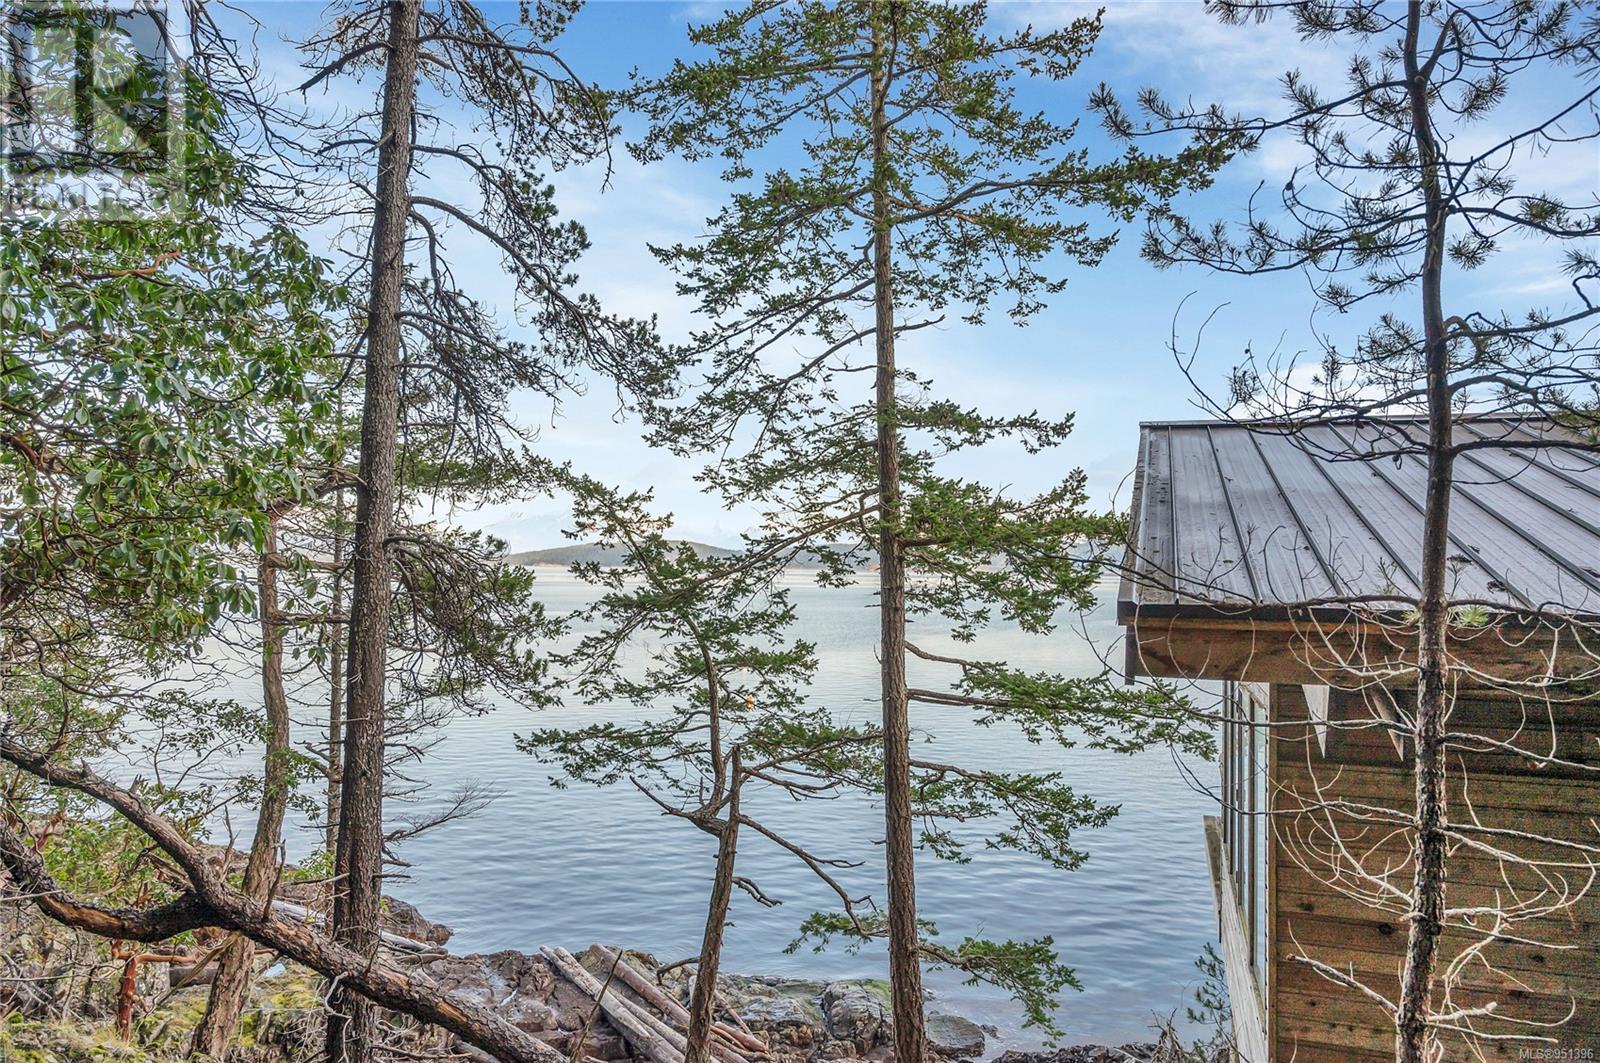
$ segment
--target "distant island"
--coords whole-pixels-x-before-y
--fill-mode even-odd
[[[503,558],[507,563],[529,567],[569,567],[576,563],[597,564],[603,567],[613,567],[626,563],[626,553],[621,547],[591,542],[509,553]],[[855,552],[854,571],[858,573],[876,572],[878,567],[875,554],[863,547],[836,543],[827,545],[829,549],[843,553]],[[674,545],[688,546],[701,558],[725,558],[737,556],[740,550],[689,540],[673,540]],[[809,570],[822,567],[818,554],[810,549],[804,549],[788,564],[791,569]],[[1085,544],[1072,550],[1073,556],[1086,561],[1099,552],[1099,548]]]
[[[569,566],[576,563],[597,563],[603,566],[614,566],[624,563],[627,554],[622,548],[598,543],[577,543],[556,547],[512,553],[506,556],[505,562],[525,566]],[[685,540],[678,540],[675,544],[688,545],[700,557],[730,557],[737,554],[738,550]]]
[[[625,563],[625,552],[622,548],[598,543],[577,543],[557,547],[516,552],[506,555],[505,562],[530,567],[567,567],[577,563],[592,563],[607,567]],[[715,557],[724,558],[738,556],[740,550],[688,540],[674,540],[674,545],[688,545],[700,558]],[[877,571],[876,557],[858,546],[853,548],[842,544],[831,544],[830,548],[842,552],[856,551],[858,563],[854,567],[857,572]],[[796,569],[816,569],[822,567],[818,555],[810,549],[804,549],[789,565]]]

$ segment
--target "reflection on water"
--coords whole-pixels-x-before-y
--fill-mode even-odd
[[[1200,825],[1206,801],[1190,789],[1165,750],[1134,757],[1032,744],[1012,732],[974,727],[963,709],[914,706],[914,723],[927,752],[999,769],[1063,771],[1074,787],[1123,808],[1111,825],[1077,839],[1091,858],[1078,872],[1056,871],[1030,857],[978,850],[967,866],[923,860],[918,881],[919,908],[951,939],[1053,937],[1064,961],[1075,967],[1085,991],[1067,994],[1058,1020],[1072,1041],[1120,1042],[1148,1038],[1152,1012],[1181,1012],[1198,979],[1193,960],[1215,933]],[[489,811],[406,844],[409,879],[390,889],[456,930],[455,951],[532,950],[544,942],[578,948],[597,940],[626,944],[674,960],[697,952],[715,841],[681,822],[660,817],[631,787],[553,789],[542,766],[513,747],[516,732],[591,720],[604,709],[577,705],[538,713],[508,705],[493,714],[454,723],[444,741],[406,774],[450,787],[467,781],[486,782],[504,793]],[[823,978],[885,976],[882,952],[784,952],[805,914],[829,906],[830,896],[794,859],[753,837],[741,847],[741,870],[786,903],[767,910],[737,892],[724,962],[728,971]],[[822,589],[797,574],[792,581],[802,634],[816,643],[821,665],[810,697],[849,718],[876,719],[876,615],[871,588]],[[882,812],[873,802],[851,798],[801,805],[766,794],[766,806],[750,810],[819,852],[859,859],[850,885],[880,895]],[[977,651],[1015,664],[1083,675],[1101,666],[1075,629],[1043,639],[1003,630],[985,635]],[[1037,1044],[1038,1036],[1018,1030],[1019,1011],[993,989],[963,986],[957,976],[937,972],[928,978],[934,1006],[998,1026],[1009,1045]],[[563,571],[540,573],[541,593],[554,610],[581,603],[586,588]],[[1102,647],[1116,638],[1109,584],[1087,628]],[[922,645],[937,646],[941,632],[922,621],[913,635]]]

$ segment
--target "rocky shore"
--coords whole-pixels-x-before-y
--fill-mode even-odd
[[[204,1006],[208,972],[155,962],[139,968],[137,1018],[127,1039],[112,1032],[116,977],[93,959],[104,946],[43,920],[29,904],[0,899],[0,950],[8,969],[0,978],[0,1059],[22,1063],[75,1063],[108,1060],[141,1063],[179,1059]],[[452,933],[402,901],[385,898],[384,929],[417,945],[395,957],[437,981],[443,988],[490,1008],[566,1055],[621,1062],[641,1059],[634,1037],[614,1023],[574,979],[586,979],[553,956],[509,951],[454,956],[444,949]],[[765,1046],[763,1051],[747,1051],[748,1063],[815,1063],[844,1060],[888,1061],[893,1058],[893,1026],[886,983],[872,980],[822,981],[729,974],[719,980],[719,1017],[731,1030]],[[318,1058],[323,1014],[319,981],[311,972],[280,964],[270,967],[255,985],[234,1060],[246,1063],[300,1063]],[[997,1063],[1189,1063],[1176,1047],[1154,1043],[1119,1046],[1077,1046],[1049,1052],[1004,1052]],[[996,1055],[995,1033],[957,1015],[935,1012],[927,1018],[932,1047],[944,1060],[979,1060]],[[485,1056],[435,1029],[419,1027],[395,1015],[393,1025],[409,1058],[487,1060]],[[650,982],[641,987],[686,1005],[692,970],[683,966],[662,970],[653,956],[628,950],[622,960]],[[593,944],[574,959],[610,992],[654,1014],[657,1007],[616,976],[617,951]],[[315,913],[322,901],[316,885],[286,885],[281,896]]]
[[[825,981],[735,974],[719,977],[719,1014],[768,1042],[772,1063],[815,1063],[838,1060],[893,1060],[893,1025],[888,982],[876,980]],[[597,1059],[621,1061],[635,1058],[623,1033],[595,1013],[594,1001],[558,974],[544,957],[508,950],[485,955],[446,956],[427,962],[424,970],[451,990],[492,1007],[523,1028],[540,1035],[568,1054],[582,1031],[584,1052]],[[997,1056],[996,1063],[1179,1063],[1186,1058],[1177,1045],[1151,1042],[1117,1046],[1077,1045],[1045,1052],[1009,1051]],[[944,1060],[977,1060],[993,1056],[992,1040],[998,1032],[955,1014],[933,1011],[926,1018],[931,1048]],[[687,1005],[692,976],[690,967],[678,967],[661,972],[654,956],[628,950],[624,959],[646,973],[672,997]],[[618,948],[594,945],[576,957],[596,979],[604,980]],[[450,932],[426,922],[410,929],[437,938]],[[613,979],[611,985],[625,997],[643,1004],[639,996]]]
[[[894,1054],[887,984],[871,981],[821,981],[732,975],[719,979],[720,1017],[766,1041],[773,1063],[802,1063],[847,1059],[885,1060]],[[448,956],[424,963],[423,969],[449,990],[497,1010],[502,1016],[569,1054],[581,1035],[585,1053],[599,1060],[620,1061],[635,1058],[626,1036],[603,1015],[596,1015],[595,1001],[562,976],[544,957],[509,950],[485,955]],[[950,1059],[970,1059],[984,1056],[986,1031],[962,1017],[936,1013],[929,1017],[930,1034],[940,1055]],[[657,974],[657,962],[647,954],[629,951],[624,959],[652,979],[672,998],[687,1005],[690,976],[686,967]],[[600,982],[607,978],[613,953],[595,945],[575,957]],[[648,1003],[616,979],[609,990],[643,1006]]]

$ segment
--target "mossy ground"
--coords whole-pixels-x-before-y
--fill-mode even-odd
[[[885,979],[870,978],[860,980],[861,985],[881,998],[885,1004],[892,1004],[892,990],[890,982]]]
[[[80,1018],[77,1022],[50,1022],[31,1020],[15,1013],[0,1020],[0,1063],[173,1063],[182,1059],[205,1008],[206,989],[196,988],[176,993],[147,1015],[137,1017],[129,1038],[120,1038],[111,1022],[87,1027]],[[299,1063],[316,1057],[315,1039],[324,1013],[314,977],[304,972],[288,972],[258,981],[242,1020],[231,1059],[253,1063]]]
[[[171,1058],[122,1041],[110,1027],[87,1029],[69,1023],[32,1021],[16,1013],[0,1021],[0,1059],[8,1063],[101,1063],[105,1061],[122,1061],[126,1063],[155,1063]]]

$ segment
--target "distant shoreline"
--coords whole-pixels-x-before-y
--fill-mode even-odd
[[[619,547],[592,543],[578,543],[558,547],[510,552],[502,559],[507,563],[530,568],[549,569],[568,569],[575,564],[594,564],[604,568],[618,567],[626,563],[626,551]],[[743,550],[688,540],[676,540],[673,545],[691,547],[698,557],[727,559],[739,556]],[[842,553],[856,552],[861,559],[853,568],[858,574],[878,571],[875,554],[861,547],[846,547],[840,544],[826,544],[821,549],[836,550]],[[824,567],[817,558],[815,550],[803,549],[801,555],[791,560],[786,567],[791,570],[816,571]]]

